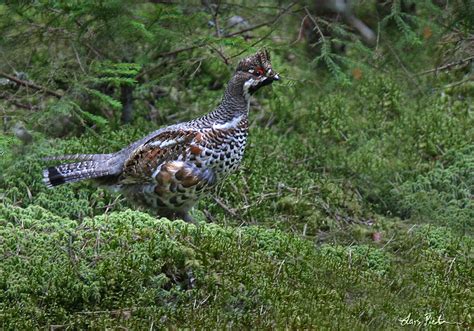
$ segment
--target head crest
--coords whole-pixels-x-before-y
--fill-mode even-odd
[[[246,71],[251,68],[260,67],[264,68],[271,67],[271,64],[270,55],[267,49],[262,49],[256,53],[241,60],[238,65],[237,67],[237,71]]]

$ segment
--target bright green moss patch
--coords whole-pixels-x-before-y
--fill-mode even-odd
[[[146,214],[128,210],[85,219],[78,222],[59,217],[40,207],[25,208],[4,206],[0,209],[1,226],[0,311],[4,328],[30,328],[36,326],[62,325],[74,328],[122,326],[136,328],[174,326],[203,326],[280,327],[339,326],[344,328],[371,325],[375,327],[396,327],[397,318],[409,314],[421,314],[425,311],[440,312],[447,320],[470,321],[468,303],[473,299],[471,291],[465,291],[473,281],[468,275],[469,266],[465,240],[451,236],[448,244],[434,243],[437,229],[431,230],[427,240],[425,230],[413,231],[411,247],[398,248],[398,256],[403,256],[403,262],[395,257],[390,244],[385,247],[358,245],[348,247],[328,245],[318,246],[283,232],[256,227],[234,228],[202,223],[194,225],[153,218]],[[438,305],[450,302],[441,312]],[[439,254],[442,245],[446,254]]]

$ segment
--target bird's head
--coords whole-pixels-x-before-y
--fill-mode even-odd
[[[265,49],[256,53],[241,60],[238,65],[235,74],[238,78],[239,81],[243,82],[243,86],[244,96],[247,97],[257,91],[260,87],[271,84],[272,82],[280,79],[278,73],[273,70],[270,59],[270,53]]]

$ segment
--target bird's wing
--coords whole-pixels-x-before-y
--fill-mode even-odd
[[[160,131],[153,135],[150,135],[143,139],[139,145],[136,144],[130,145],[134,147],[130,152],[123,165],[123,170],[120,176],[119,182],[123,184],[135,184],[153,182],[153,174],[157,167],[165,162],[178,160],[180,156],[184,156],[194,149],[199,148],[197,145],[202,139],[202,134],[197,131],[193,130],[176,128],[171,130]]]

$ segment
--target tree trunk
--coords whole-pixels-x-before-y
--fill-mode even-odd
[[[128,85],[125,85],[121,86],[121,95],[120,99],[123,106],[121,119],[123,123],[129,123],[132,121],[133,115],[133,87]]]

